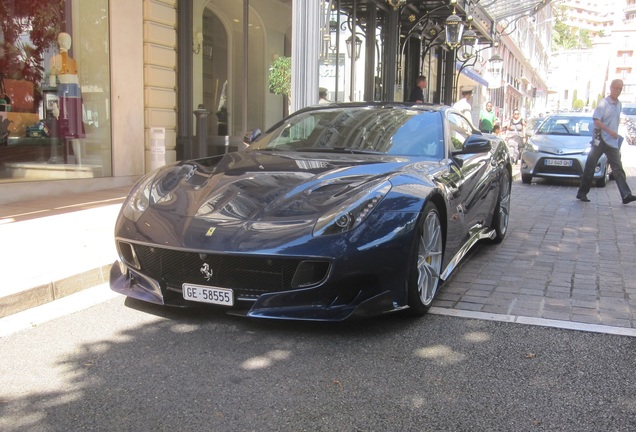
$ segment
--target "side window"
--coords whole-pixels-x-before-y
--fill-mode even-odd
[[[314,129],[317,123],[316,119],[312,117],[306,117],[296,124],[291,126],[290,131],[290,136],[293,141],[301,141],[307,139]]]
[[[454,113],[450,113],[449,115],[450,137],[452,145],[452,150],[461,150],[466,139],[472,134],[473,130],[472,128],[465,118]]]
[[[444,154],[443,125],[439,113],[428,112],[410,116],[398,129],[391,139],[387,154],[407,155],[416,156],[428,157],[436,159],[442,159]]]

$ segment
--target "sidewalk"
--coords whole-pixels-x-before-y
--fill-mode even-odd
[[[8,204],[0,207],[0,238],[4,247],[0,251],[1,272],[0,277],[0,318],[20,312],[61,298],[79,291],[97,286],[108,282],[110,267],[118,259],[114,241],[114,227],[118,213],[130,187],[126,187]],[[513,169],[513,179],[519,179],[517,164]]]
[[[1,272],[0,277],[0,318],[55,300],[84,289],[107,283],[110,266],[117,258],[113,237],[115,222],[122,203],[130,188],[126,187],[6,204],[0,207],[0,237],[3,247],[0,251]]]

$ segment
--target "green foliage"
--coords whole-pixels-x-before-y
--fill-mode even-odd
[[[40,0],[22,0],[17,2],[0,2],[0,31],[3,36],[3,54],[0,58],[0,69],[6,78],[31,81],[37,86],[43,77],[44,69],[42,65],[45,51],[54,46],[57,36],[63,24],[62,12],[64,11],[64,4],[63,0],[44,1]],[[27,32],[29,36],[29,41],[20,38]]]
[[[269,83],[270,91],[275,94],[291,96],[291,57],[281,56],[273,62],[269,70]]]
[[[556,19],[553,32],[553,44],[556,48],[561,50],[584,49],[591,48],[592,44],[591,36],[589,31],[570,26],[565,23],[568,11],[564,4],[554,9]]]
[[[572,108],[577,109],[582,109],[584,106],[585,105],[583,100],[579,99],[577,99],[573,101]]]

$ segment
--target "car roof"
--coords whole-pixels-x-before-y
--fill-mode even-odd
[[[333,108],[423,108],[428,110],[439,111],[450,108],[449,106],[441,104],[408,102],[390,102],[377,101],[373,102],[332,102],[327,104],[313,105],[305,107],[295,112],[313,111],[317,110]]]
[[[567,113],[561,113],[549,115],[548,117],[577,117],[592,118],[593,114],[592,112],[571,112]]]

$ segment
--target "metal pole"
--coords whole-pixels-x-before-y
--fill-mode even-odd
[[[192,75],[193,67],[192,34],[193,8],[192,0],[180,0],[178,3],[178,26],[179,30],[177,44],[177,62],[179,66],[177,73],[177,96],[178,100],[177,121],[176,155],[177,160],[189,159],[193,156],[193,152],[192,132],[193,128],[192,117],[188,112],[193,102],[192,96],[193,92]]]
[[[200,104],[196,110],[194,110],[194,114],[196,117],[196,137],[198,152],[198,157],[200,158],[208,156],[207,147],[207,119],[210,112],[205,108],[203,104]]]
[[[355,40],[356,42],[357,19],[357,1],[353,0],[352,9],[353,7],[352,15],[351,44],[350,48],[351,54],[351,65],[350,88],[350,102],[353,102],[355,98],[355,84],[356,62],[356,47]]]
[[[249,84],[248,76],[249,58],[249,40],[248,36],[249,32],[249,0],[244,0],[243,11],[243,38],[244,36],[243,45],[243,83],[244,91],[243,95],[242,124],[242,135],[247,129],[248,104]],[[227,133],[231,133],[229,129]]]

